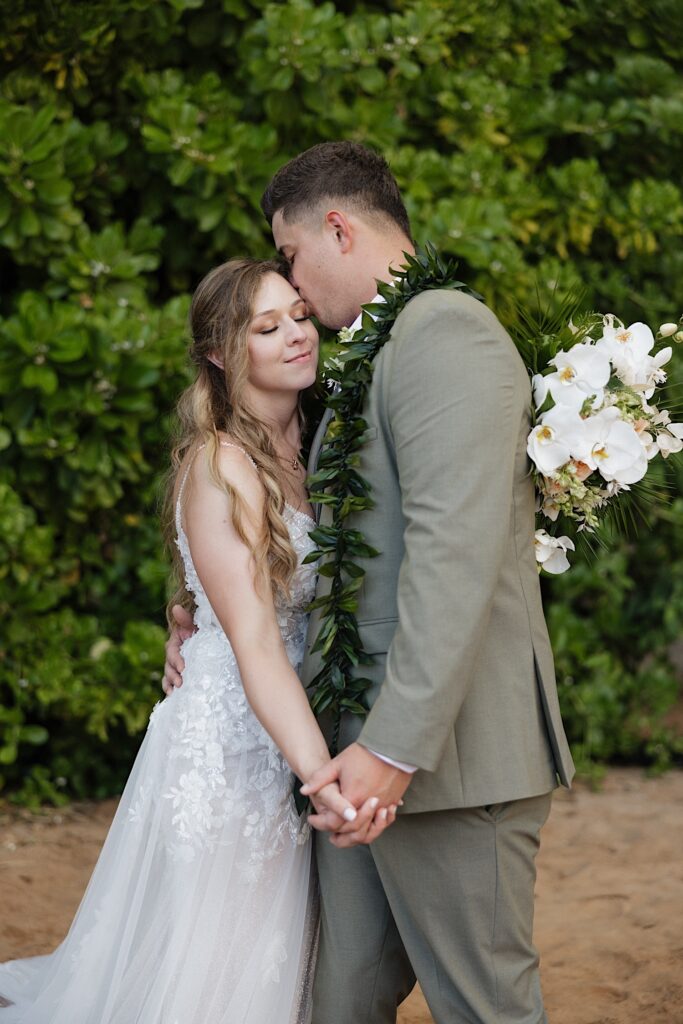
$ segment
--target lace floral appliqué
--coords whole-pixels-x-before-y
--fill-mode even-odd
[[[194,594],[196,632],[183,644],[182,653],[186,664],[182,686],[155,707],[150,718],[149,730],[160,731],[166,759],[165,783],[158,796],[167,808],[167,849],[174,860],[192,861],[198,853],[215,849],[217,845],[234,843],[236,834],[242,837],[240,863],[250,881],[257,877],[264,863],[273,857],[283,845],[306,842],[309,828],[299,820],[291,797],[293,777],[286,762],[250,708],[242,684],[234,653],[211,607],[194,568],[186,536],[179,524],[177,541],[185,566],[187,588]],[[275,607],[289,662],[298,670],[303,658],[307,621],[306,609],[315,592],[315,567],[300,563],[313,546],[307,533],[312,524],[308,516],[286,506],[284,514],[300,564],[292,580],[290,600]],[[129,813],[131,824],[142,821],[152,794],[143,791]],[[239,822],[239,830],[225,824]]]

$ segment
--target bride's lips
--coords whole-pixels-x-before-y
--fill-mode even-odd
[[[308,359],[311,355],[311,349],[307,353],[302,353],[297,356],[285,361],[287,363],[302,363]]]

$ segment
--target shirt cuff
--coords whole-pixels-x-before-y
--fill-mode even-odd
[[[418,770],[417,767],[394,759],[384,755],[370,748],[366,748],[371,753],[378,758],[389,765],[407,773],[412,774]]]

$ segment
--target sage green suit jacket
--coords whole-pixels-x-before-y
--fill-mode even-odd
[[[534,549],[534,488],[525,446],[530,425],[530,379],[515,346],[493,313],[482,303],[457,291],[433,290],[414,297],[397,318],[391,337],[377,356],[364,414],[369,427],[359,469],[371,486],[375,507],[349,520],[381,554],[367,561],[357,617],[365,650],[374,656],[374,665],[357,670],[372,679],[369,717],[344,716],[340,746],[356,741],[376,751],[419,768],[405,796],[404,813],[479,806],[539,795],[571,780],[574,770],[560,715],[552,655],[543,612]],[[310,652],[320,626],[319,612],[311,614],[302,682],[307,686],[319,668],[319,656]],[[327,416],[314,439],[309,469],[314,471]],[[322,505],[321,522],[325,522],[330,509]],[[321,576],[318,588],[330,586]]]

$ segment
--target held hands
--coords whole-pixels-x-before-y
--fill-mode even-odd
[[[412,778],[411,774],[387,764],[359,744],[355,743],[315,772],[301,790],[302,794],[311,798],[317,813],[308,819],[317,830],[331,832],[330,841],[339,848],[372,843],[395,819],[397,807]],[[340,789],[341,794],[357,811],[355,819],[344,821],[334,810],[338,805]]]
[[[322,787],[318,793],[311,798],[317,813],[309,815],[309,823],[318,830],[332,833],[329,840],[335,845],[353,846],[361,843],[368,844],[372,842],[390,825],[395,821],[397,807],[380,808],[377,797],[369,798],[357,811],[341,794],[337,782]],[[345,828],[351,830],[346,836],[340,830]]]
[[[180,653],[180,648],[184,640],[188,639],[194,632],[195,628],[192,616],[186,609],[179,605],[174,605],[172,612],[176,624],[173,629],[166,643],[166,659],[162,681],[162,689],[168,697],[174,689],[182,685],[182,673],[185,666],[184,661]]]
[[[387,764],[359,744],[353,744],[313,773],[301,790],[302,794],[310,797],[316,813],[309,816],[309,821],[317,830],[331,833],[330,841],[339,848],[371,843],[395,821],[397,808],[411,780],[411,775]],[[185,665],[180,650],[182,643],[194,634],[195,628],[191,614],[181,606],[175,605],[173,609],[174,627],[166,643],[166,659],[162,681],[163,692],[169,697],[182,683],[182,675]]]

